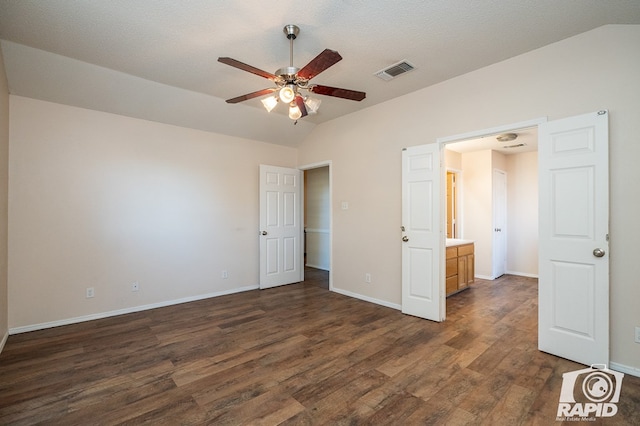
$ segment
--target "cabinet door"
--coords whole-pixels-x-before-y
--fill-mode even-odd
[[[471,254],[467,256],[467,284],[472,284],[475,280],[475,261],[474,256],[475,255]]]
[[[467,256],[460,256],[462,257],[458,257],[458,288],[459,290],[467,287]]]

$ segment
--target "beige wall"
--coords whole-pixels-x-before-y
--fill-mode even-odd
[[[406,146],[433,143],[439,138],[530,120],[546,116],[552,120],[607,108],[610,112],[611,260],[611,361],[640,370],[640,345],[633,342],[634,326],[640,326],[640,312],[635,304],[640,298],[640,288],[637,284],[640,268],[635,248],[640,230],[640,199],[628,196],[628,183],[640,181],[640,168],[635,164],[640,156],[640,101],[640,80],[636,77],[640,64],[640,26],[605,26],[508,60],[318,126],[299,148],[299,165],[332,160],[333,198],[333,286],[338,289],[399,306],[401,299],[401,246],[400,237],[401,213],[401,149]],[[364,272],[372,273],[372,284],[363,283]],[[339,210],[341,200],[349,201],[349,210]]]
[[[488,150],[462,153],[462,204],[461,208],[462,226],[461,238],[475,241],[475,276],[485,279],[492,279],[492,268],[493,234],[492,230],[493,216],[492,189],[492,151]]]
[[[7,221],[8,199],[8,161],[9,133],[9,95],[2,53],[0,48],[0,352],[8,335],[8,299],[7,276]]]
[[[296,160],[295,149],[19,97],[11,96],[9,182],[9,328],[17,330],[146,306],[254,288],[258,283],[258,172],[260,163],[294,168]],[[86,287],[95,287],[95,298],[85,299]],[[140,292],[131,292],[131,283],[139,281]],[[230,278],[222,279],[222,270],[227,270]]]
[[[458,171],[462,169],[462,157],[460,153],[447,149],[445,149],[444,152],[445,160],[444,158],[444,163],[448,169]]]
[[[528,152],[519,154],[506,156],[507,188],[507,222],[508,226],[507,243],[507,273],[538,277],[538,152]]]

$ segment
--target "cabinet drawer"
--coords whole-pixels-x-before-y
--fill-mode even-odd
[[[474,253],[474,245],[472,244],[466,244],[468,245],[464,245],[457,247],[458,249],[458,256],[462,256],[472,254]]]
[[[447,259],[446,262],[446,277],[450,277],[454,275],[457,275],[458,271],[458,263],[457,258],[452,258],[454,259]]]
[[[458,247],[447,247],[446,250],[446,259],[454,258],[458,256]]]

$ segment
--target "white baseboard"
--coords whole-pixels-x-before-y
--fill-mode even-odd
[[[640,377],[640,368],[636,368],[613,362],[609,362],[609,368],[613,370],[637,377]]]
[[[334,288],[331,290],[340,294],[351,297],[368,302],[398,310],[401,310],[401,305],[392,303],[385,301],[373,298],[341,289]]]
[[[305,266],[312,268],[321,270],[325,271],[329,271],[329,269],[330,268],[317,265],[311,264],[312,263],[307,263]]]
[[[475,278],[486,280],[492,280],[495,278],[491,276],[479,275],[475,275]]]
[[[538,278],[540,277],[536,274],[533,274],[521,272],[513,271],[507,271],[506,274],[518,276],[533,278]]]
[[[532,274],[513,271],[506,271],[505,274],[518,276],[534,278],[538,278],[538,275]],[[499,277],[497,277],[481,275],[475,275],[475,278],[486,280],[493,280]]]
[[[138,306],[117,310],[93,314],[77,317],[36,324],[25,326],[10,328],[8,334],[12,335],[22,333],[50,328],[77,323],[121,315],[148,310],[163,307],[190,302],[200,300],[258,289],[260,286],[249,286],[220,292],[210,293],[202,295],[194,296],[151,304]]]
[[[0,353],[1,353],[5,345],[9,335],[9,331],[6,331],[1,341],[0,342]]]

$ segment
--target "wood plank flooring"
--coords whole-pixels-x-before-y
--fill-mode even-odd
[[[176,424],[261,425],[371,424],[376,425],[466,424],[509,425],[526,424],[555,425],[562,374],[584,366],[537,351],[537,283],[535,279],[507,276],[494,281],[478,280],[471,289],[448,299],[447,322],[436,323],[401,314],[397,311],[327,291],[327,273],[309,269],[306,282],[267,290],[259,290],[62,327],[10,336],[0,359],[0,425]],[[640,378],[626,375],[616,416],[594,423],[640,425]]]

